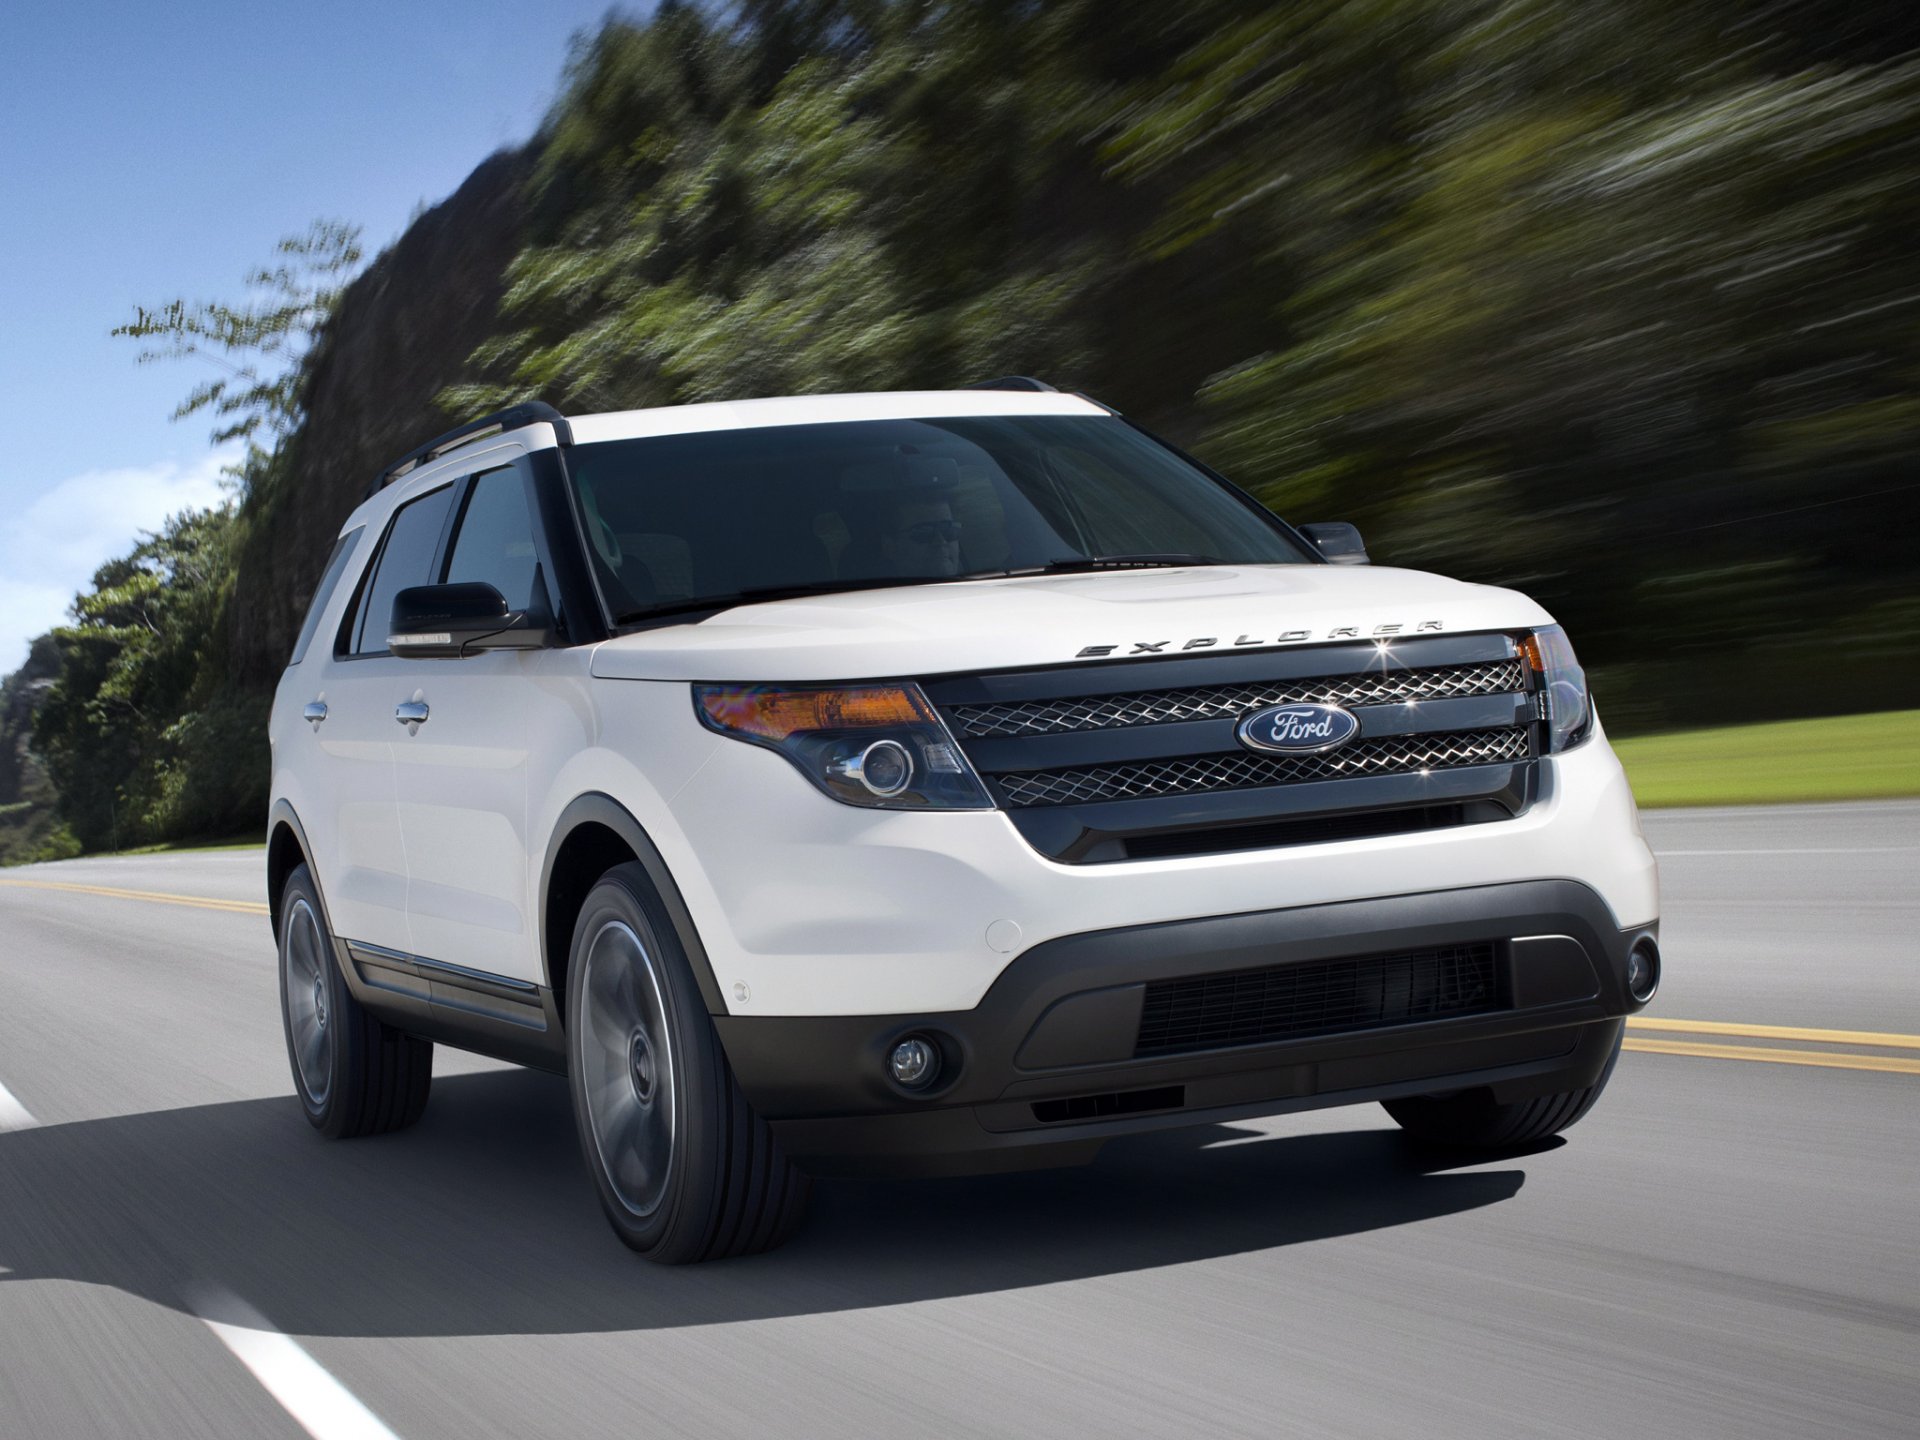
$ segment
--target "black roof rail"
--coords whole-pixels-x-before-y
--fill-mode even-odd
[[[978,382],[962,387],[966,389],[984,390],[1047,392],[1057,392],[1057,387],[1035,378],[1023,376],[1009,375],[990,380]]]
[[[379,472],[362,498],[370,498],[390,483],[416,468],[477,439],[540,422],[552,425],[562,446],[572,444],[571,430],[565,416],[551,405],[536,401],[518,404],[486,415],[450,430],[408,453]]]

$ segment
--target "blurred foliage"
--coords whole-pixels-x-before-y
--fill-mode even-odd
[[[265,298],[244,306],[176,300],[154,310],[136,307],[136,319],[111,333],[151,342],[138,358],[208,360],[228,374],[195,387],[174,413],[177,420],[207,409],[219,418],[214,440],[246,439],[246,453],[234,473],[238,496],[221,508],[181,513],[94,574],[91,588],[75,598],[72,623],[47,641],[56,659],[41,680],[31,721],[31,764],[51,788],[18,800],[15,823],[34,836],[13,846],[12,859],[53,858],[80,850],[118,849],[184,838],[228,835],[257,826],[267,801],[266,697],[235,682],[226,663],[229,610],[236,603],[235,570],[245,502],[264,496],[302,422],[307,355],[361,256],[357,228],[323,220],[278,244],[276,264],[247,274],[245,285]],[[0,843],[9,816],[0,807]]]
[[[1191,0],[1167,6],[1094,0],[745,0],[727,7],[665,1],[644,19],[615,17],[578,41],[558,98],[514,175],[532,175],[515,204],[460,209],[513,259],[495,330],[440,400],[453,419],[526,397],[597,411],[786,393],[945,386],[1023,372],[1099,396],[1219,466],[1291,518],[1357,521],[1376,559],[1529,590],[1573,629],[1612,731],[1920,705],[1920,490],[1911,458],[1920,442],[1920,10],[1893,0],[1664,0]],[[354,398],[326,436],[307,437],[303,418],[328,346],[316,345],[361,258],[356,230],[322,221],[249,279],[257,302],[143,308],[117,332],[149,343],[141,358],[209,359],[227,371],[182,402],[249,446],[238,509],[182,517],[99,574],[57,642],[66,659],[34,730],[73,837],[92,848],[251,826],[265,795],[264,695],[225,678],[233,617],[298,577],[234,573],[235,539],[297,521],[325,531],[358,495],[357,483],[286,485],[289,453],[335,454],[345,420],[362,436],[412,433],[420,404],[351,356],[399,355],[414,372],[461,373],[433,316],[484,309],[441,267],[375,269],[357,289],[356,336],[332,335],[335,395]]]
[[[1731,691],[1758,714],[1847,708],[1869,672],[1877,700],[1920,699],[1909,535],[1920,515],[1910,457],[1920,439],[1920,281],[1910,256],[1920,225],[1920,25],[1903,5],[1546,0],[1305,0],[1287,5],[766,1],[719,10],[666,3],[648,21],[615,20],[581,46],[545,129],[500,333],[472,358],[481,379],[446,395],[459,414],[529,396],[592,410],[807,391],[942,386],[1020,370],[1099,395],[1194,448],[1291,517],[1356,519],[1380,560],[1530,589],[1575,629],[1616,729],[1709,719]]]

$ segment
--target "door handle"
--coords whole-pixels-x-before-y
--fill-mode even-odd
[[[326,719],[328,714],[328,707],[323,700],[317,699],[306,703],[303,709],[303,718],[312,724],[316,732],[320,723]]]
[[[415,727],[429,719],[430,711],[428,703],[420,698],[398,703],[395,708],[395,718],[399,723]]]

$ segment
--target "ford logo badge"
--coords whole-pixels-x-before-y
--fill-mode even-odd
[[[1247,715],[1238,725],[1237,734],[1242,744],[1253,750],[1285,754],[1307,754],[1328,751],[1347,743],[1358,733],[1361,724],[1353,714],[1336,704],[1302,703],[1272,706]]]

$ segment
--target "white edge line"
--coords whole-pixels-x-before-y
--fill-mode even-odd
[[[34,1128],[40,1123],[7,1089],[4,1084],[0,1084],[0,1132],[18,1131]]]
[[[274,1330],[264,1318],[232,1294],[205,1287],[186,1297],[195,1314],[278,1402],[315,1440],[399,1440],[395,1433],[294,1340]]]
[[[1807,855],[1839,855],[1911,853],[1920,847],[1908,846],[1880,846],[1874,847],[1694,849],[1656,849],[1653,853],[1657,856]]]

